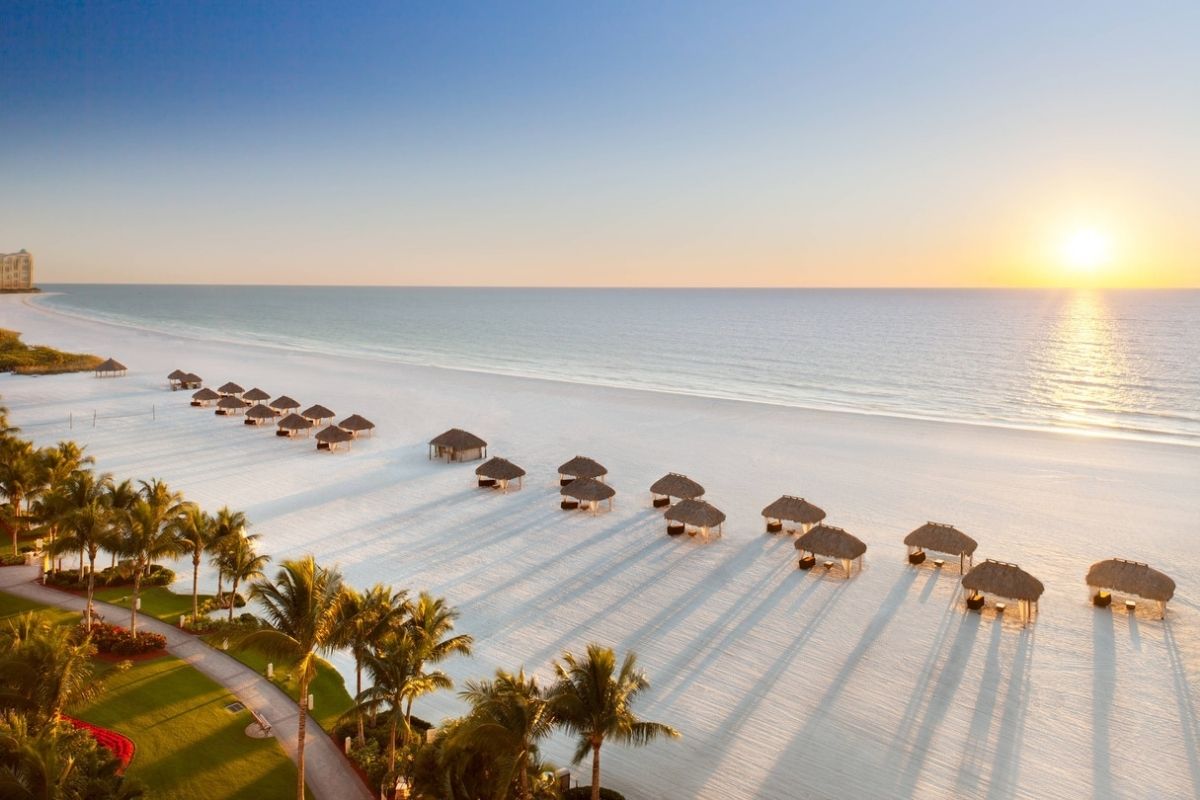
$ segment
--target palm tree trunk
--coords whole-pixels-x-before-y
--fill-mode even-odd
[[[94,566],[96,553],[89,551],[90,568],[88,575],[88,584],[86,613],[87,627],[90,632],[92,626],[94,602],[94,593],[95,571]]]
[[[223,593],[223,579],[224,577],[222,569],[218,567],[218,576],[217,597],[218,603],[222,599]]]
[[[297,800],[305,800],[305,743],[306,725],[308,713],[307,707],[308,677],[306,673],[302,673],[300,677],[299,692],[299,711],[297,735],[298,750],[297,765],[298,773]]]
[[[231,623],[233,620],[234,610],[236,602],[238,581],[238,577],[234,575],[228,605],[229,611],[228,618]]]
[[[395,715],[393,713],[391,720],[389,732],[389,752],[388,756],[389,770],[389,777],[392,777],[395,771],[397,735],[397,723]]]
[[[601,743],[593,743],[593,750],[592,780],[591,793],[591,800],[600,800],[600,755]]]
[[[362,692],[362,666],[360,657],[356,657],[356,688],[355,703],[361,702],[359,698]],[[361,708],[356,711],[358,731],[358,741],[360,746],[365,745],[365,730],[363,714]]]
[[[84,549],[85,548],[81,547],[79,557],[79,569],[78,576],[80,581],[82,581],[84,574]]]
[[[192,619],[193,625],[198,618],[198,570],[200,562],[199,552],[193,556],[193,615]]]
[[[131,635],[136,636],[136,627],[139,601],[140,597],[141,572],[139,569],[134,576],[134,587],[133,598],[131,606],[131,618],[130,631]]]
[[[520,758],[518,765],[519,772],[518,777],[519,795],[522,800],[531,800],[532,794],[529,783],[528,751],[525,751]]]

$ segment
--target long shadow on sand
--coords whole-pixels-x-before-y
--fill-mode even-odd
[[[1112,614],[1106,610],[1093,612],[1093,669],[1092,692],[1092,754],[1093,792],[1096,797],[1112,797],[1114,791],[1111,758],[1111,718],[1115,693],[1116,659],[1115,638]]]
[[[1173,627],[1170,620],[1163,620],[1164,641],[1172,671],[1172,676],[1182,729],[1182,738],[1189,765],[1194,795],[1200,797],[1200,723],[1192,693],[1192,687],[1187,671],[1187,666],[1175,638]]]

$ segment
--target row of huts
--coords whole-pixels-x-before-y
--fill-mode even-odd
[[[908,562],[915,567],[926,563],[930,553],[957,558],[967,608],[982,611],[989,595],[998,599],[992,607],[1001,614],[1008,608],[1004,601],[1016,601],[1020,618],[1025,623],[1036,617],[1039,600],[1045,588],[1042,582],[1016,564],[993,559],[974,564],[978,542],[952,525],[930,521],[920,525],[904,538]],[[842,528],[825,524],[826,511],[803,498],[785,494],[761,510],[767,533],[777,534],[785,530],[798,535],[793,546],[800,553],[798,565],[801,570],[813,569],[822,557],[826,571],[840,564],[846,577],[852,576],[855,563],[860,568],[868,545]],[[650,486],[652,507],[665,509],[668,535],[720,535],[727,515],[704,499],[705,487],[684,474],[669,472]],[[1113,558],[1093,564],[1086,576],[1095,606],[1111,606],[1113,592],[1157,603],[1159,617],[1165,616],[1166,603],[1174,596],[1174,580],[1142,562]],[[607,469],[595,459],[577,455],[557,468],[563,510],[585,509],[594,513],[604,505],[610,510],[616,491],[606,482]],[[460,429],[451,429],[430,441],[430,458],[462,461],[487,458],[487,441]],[[507,459],[493,457],[475,469],[479,486],[507,491],[514,481],[518,489],[527,472]],[[934,558],[929,565],[939,569],[945,567],[946,559]],[[1136,609],[1136,601],[1126,600],[1128,610]]]

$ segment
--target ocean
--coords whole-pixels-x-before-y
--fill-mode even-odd
[[[60,311],[185,336],[458,369],[820,409],[1156,440],[1200,446],[1200,291],[981,290],[703,290],[165,286],[161,285],[54,285],[37,301]]]

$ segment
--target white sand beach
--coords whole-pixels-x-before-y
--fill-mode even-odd
[[[116,357],[131,369],[126,378],[0,376],[0,393],[16,425],[41,445],[73,437],[117,477],[160,477],[205,506],[244,508],[275,561],[311,551],[360,587],[379,581],[441,594],[461,610],[460,629],[476,636],[476,655],[445,664],[457,681],[521,665],[548,678],[553,657],[591,641],[636,651],[653,684],[640,712],[680,728],[684,738],[639,749],[604,747],[605,782],[633,798],[945,798],[1200,797],[1200,448],[827,412],[524,379],[186,339],[64,316],[26,298],[0,297],[0,326],[22,331],[25,341]],[[346,453],[317,453],[312,438],[289,441],[188,405],[188,392],[169,392],[164,376],[174,368],[197,372],[213,387],[228,380],[374,420],[378,430]],[[951,522],[980,541],[977,557],[1016,561],[1047,585],[1036,625],[963,612],[956,569],[909,568],[901,539],[925,520]],[[851,578],[797,571],[791,537],[764,534],[760,509],[783,493],[803,495],[868,544],[864,572]],[[1115,556],[1144,560],[1173,576],[1179,586],[1166,618],[1093,610],[1082,578],[1091,562]],[[728,514],[723,540],[669,539],[646,488],[666,471],[682,471],[705,485],[708,500]],[[452,425],[468,429],[529,472],[523,489],[505,494],[475,488],[473,465],[429,462],[426,441]],[[578,453],[601,460],[617,493],[613,512],[594,516],[560,511],[555,466]],[[434,722],[463,708],[452,692],[419,701],[416,712]],[[571,747],[556,738],[544,755],[564,763]]]

